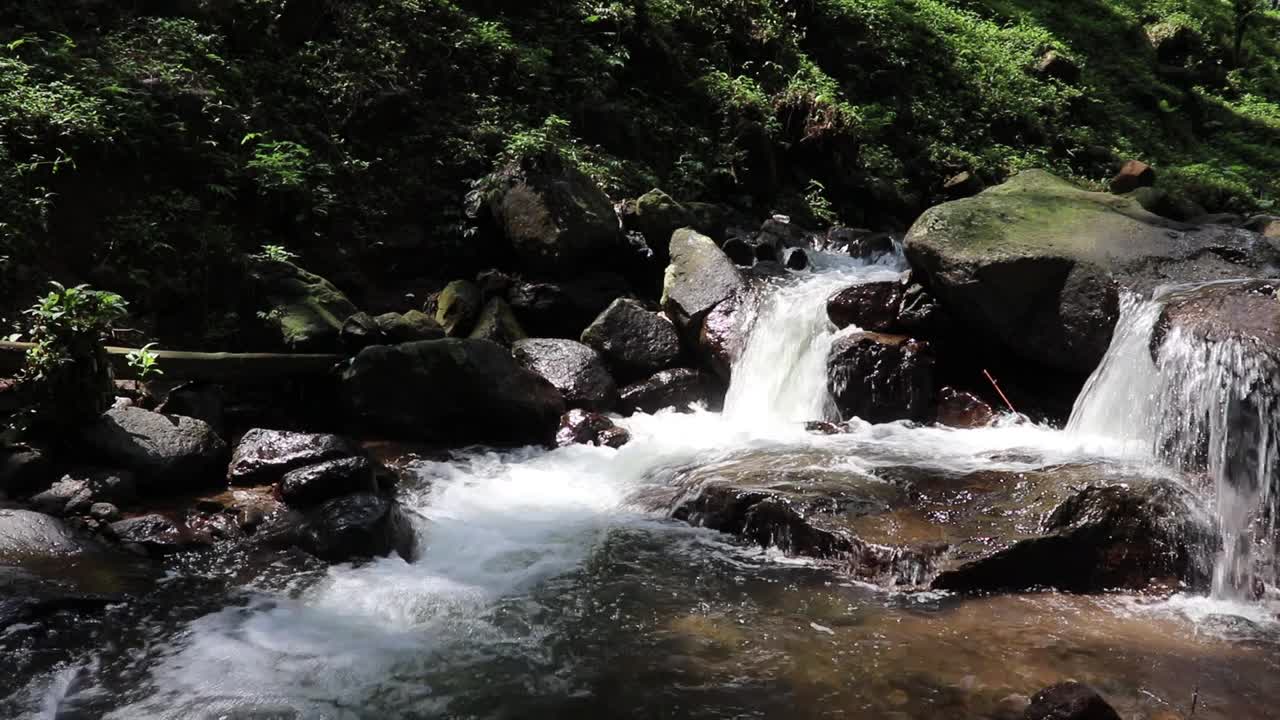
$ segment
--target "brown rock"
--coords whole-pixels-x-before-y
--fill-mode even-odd
[[[1110,183],[1110,191],[1115,194],[1123,194],[1131,192],[1141,187],[1149,187],[1155,184],[1155,172],[1152,167],[1138,160],[1129,160],[1122,166],[1120,170]]]
[[[899,420],[924,420],[930,413],[934,390],[933,370],[935,362],[930,344],[903,336],[864,332],[838,340],[832,348],[828,363],[828,387],[843,418],[858,417],[868,422],[881,423]]]
[[[943,185],[943,193],[949,199],[958,199],[975,195],[985,189],[985,184],[976,174],[966,171],[948,178]]]
[[[884,281],[851,286],[832,295],[827,304],[828,317],[840,330],[854,325],[866,331],[889,333],[899,331],[898,318],[904,292],[903,283],[896,281]]]
[[[972,393],[961,391],[951,387],[943,387],[938,393],[937,424],[960,428],[975,428],[990,425],[997,415],[991,406]]]

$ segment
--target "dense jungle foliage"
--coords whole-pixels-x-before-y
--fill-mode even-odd
[[[394,309],[486,264],[466,211],[468,193],[507,159],[549,150],[580,166],[617,200],[658,186],[679,198],[720,202],[757,215],[779,210],[821,221],[902,228],[943,195],[943,181],[965,169],[992,183],[1019,168],[1039,165],[1088,183],[1103,183],[1123,158],[1141,158],[1157,167],[1161,186],[1215,211],[1265,211],[1280,189],[1280,14],[1245,0],[561,0],[520,3],[436,0],[13,0],[0,9],[0,284],[7,312],[21,308],[52,279],[110,289],[127,297],[141,336],[194,346],[231,347],[245,311],[240,300],[246,257],[268,245],[288,249],[368,308]]]

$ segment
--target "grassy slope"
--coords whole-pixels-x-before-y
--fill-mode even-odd
[[[939,197],[945,177],[968,168],[993,181],[1020,167],[1045,166],[1087,182],[1103,182],[1117,157],[1139,157],[1158,165],[1163,182],[1215,209],[1251,210],[1267,206],[1280,189],[1280,17],[1265,14],[1250,30],[1241,69],[1229,57],[1231,9],[1227,0],[751,0],[510,3],[436,0],[188,0],[178,3],[77,0],[75,10],[49,11],[48,3],[26,0],[0,11],[0,284],[23,299],[49,275],[122,290],[163,338],[220,345],[235,329],[241,257],[264,243],[285,244],[368,304],[391,306],[375,288],[429,290],[482,264],[463,212],[468,183],[487,174],[502,157],[551,146],[574,157],[617,197],[660,186],[679,196],[800,213],[829,206],[846,222],[903,224]],[[1196,39],[1180,71],[1161,70],[1145,35],[1183,27]],[[1029,70],[1048,48],[1065,52],[1084,68],[1078,85],[1040,78]]]

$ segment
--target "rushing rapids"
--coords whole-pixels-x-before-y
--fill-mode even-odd
[[[410,457],[411,481],[400,492],[418,530],[417,560],[386,559],[325,569],[298,558],[237,553],[175,562],[161,581],[98,616],[61,616],[48,625],[14,626],[0,635],[0,650],[17,664],[0,682],[0,716],[43,718],[239,718],[846,717],[857,718],[1018,717],[1027,694],[1069,676],[1104,686],[1121,711],[1146,718],[1189,707],[1198,684],[1196,718],[1263,717],[1280,698],[1273,684],[1276,635],[1269,610],[1227,593],[1159,601],[1121,595],[1090,597],[1046,593],[969,598],[934,592],[899,592],[854,580],[837,565],[789,557],[669,518],[689,474],[722,477],[736,466],[890,485],[890,470],[979,477],[1024,488],[1029,475],[1050,478],[1062,466],[1121,465],[1131,472],[1161,472],[1155,461],[1190,472],[1199,440],[1208,433],[1209,475],[1233,495],[1218,504],[1223,531],[1244,539],[1253,503],[1268,498],[1269,484],[1245,479],[1230,438],[1231,413],[1258,412],[1257,450],[1271,449],[1270,407],[1238,404],[1247,380],[1219,352],[1165,351],[1154,369],[1148,347],[1160,304],[1131,301],[1106,361],[1083,394],[1066,433],[1010,418],[975,430],[852,422],[848,433],[823,438],[804,431],[801,422],[830,416],[823,366],[834,334],[825,318],[826,297],[851,283],[890,278],[902,268],[898,257],[872,264],[819,259],[819,269],[782,279],[762,308],[734,374],[724,413],[637,415],[624,421],[634,440],[620,449],[575,446],[551,451],[475,449]],[[931,539],[954,518],[943,505],[922,521],[891,513],[874,519],[878,540]],[[1224,586],[1239,588],[1241,556],[1227,543]],[[1236,398],[1228,416],[1187,419]],[[1048,502],[1031,489],[1009,502],[1031,506]],[[1271,472],[1273,455],[1261,456],[1248,472]],[[1012,526],[1027,521],[1016,506],[1008,512]]]

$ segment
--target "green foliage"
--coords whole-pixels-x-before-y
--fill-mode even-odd
[[[120,295],[83,286],[67,287],[55,282],[52,290],[25,312],[30,321],[30,334],[34,344],[27,354],[25,367],[20,376],[27,409],[20,421],[22,430],[43,433],[68,430],[90,421],[110,406],[113,395],[112,374],[103,341],[113,324],[126,317],[127,305]]]
[[[280,262],[286,262],[291,261],[299,257],[296,253],[292,252],[282,245],[274,244],[264,244],[261,249],[261,252],[255,255],[255,258],[264,260]]]
[[[827,226],[835,224],[838,218],[825,194],[825,186],[816,180],[810,180],[804,199],[810,214],[818,221]]]
[[[151,350],[157,343],[149,343],[143,347],[130,351],[126,356],[127,363],[137,374],[138,380],[145,381],[163,375],[163,370],[158,367],[159,357]]]

